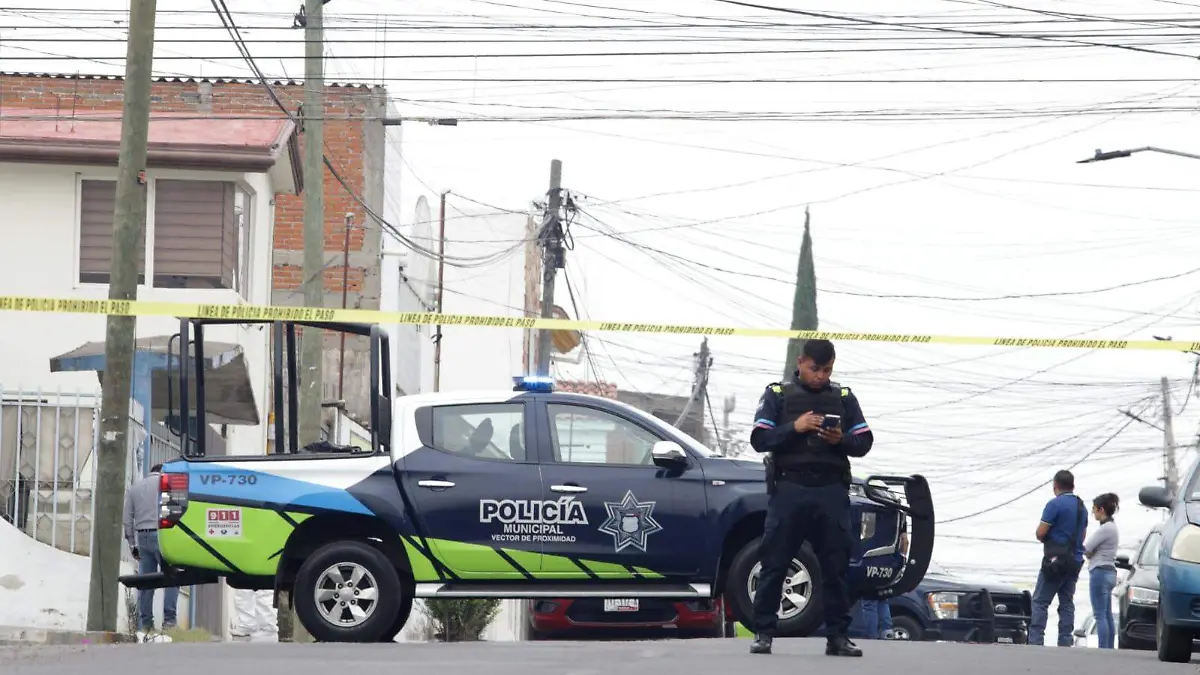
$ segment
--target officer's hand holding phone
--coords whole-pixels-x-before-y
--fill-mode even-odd
[[[794,430],[799,433],[806,433],[819,430],[825,416],[814,412],[810,411],[805,413],[796,419],[793,424]]]
[[[823,427],[818,430],[818,436],[831,445],[835,445],[839,444],[843,437],[843,433],[840,425],[830,427]]]

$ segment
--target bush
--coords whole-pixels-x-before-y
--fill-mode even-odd
[[[444,641],[479,641],[483,633],[499,613],[501,600],[495,599],[429,599],[425,601],[428,615],[432,621],[436,637]]]

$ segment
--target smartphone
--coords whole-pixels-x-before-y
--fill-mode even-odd
[[[841,417],[838,415],[825,414],[821,426],[825,429],[831,429],[840,425],[841,421]]]

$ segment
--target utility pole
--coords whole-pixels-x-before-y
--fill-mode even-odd
[[[323,51],[324,45],[323,0],[305,0],[304,8],[305,62],[303,132],[304,149],[303,230],[304,249],[303,264],[303,292],[305,307],[324,307],[324,211],[323,118],[325,113],[324,96]],[[322,372],[324,331],[309,326],[301,332],[301,343],[298,412],[298,446],[302,447],[319,440],[322,423]],[[278,614],[280,639],[304,642],[311,639],[289,608],[292,600],[289,596],[286,603],[281,601]]]
[[[697,359],[693,386],[691,396],[673,426],[682,429],[681,425],[691,411],[693,405],[698,401],[703,401],[707,390],[709,368],[713,362],[709,351],[707,338],[704,338],[699,352],[695,355]]]
[[[551,170],[548,200],[543,223],[539,236],[539,243],[542,248],[543,268],[543,288],[541,308],[541,318],[549,318],[553,316],[555,282],[557,270],[565,267],[565,257],[562,243],[563,233],[559,217],[562,201],[561,190],[562,162],[556,159],[551,161]],[[537,375],[545,377],[549,375],[549,366],[551,351],[551,330],[546,328],[539,329],[537,359]]]
[[[87,627],[90,631],[116,631],[118,607],[123,598],[118,588],[128,445],[127,441],[136,317],[108,315],[106,325],[105,367],[102,378],[102,399],[93,523]],[[117,301],[135,300],[137,296],[139,243],[145,234],[146,200],[144,173],[147,155],[156,7],[156,0],[131,0],[120,142],[108,298]]]
[[[440,315],[443,311],[445,251],[445,223],[446,197],[449,191],[443,191],[440,197],[439,253],[438,266],[436,304],[436,312]],[[437,324],[434,338],[435,344],[433,386],[434,392],[440,392],[440,370],[443,334],[441,323]]]
[[[730,429],[730,414],[736,410],[736,395],[727,395],[723,401],[723,412],[722,433],[724,440],[724,448],[726,455],[734,454],[733,449],[733,438]]]
[[[1161,387],[1163,402],[1164,460],[1165,471],[1164,480],[1166,489],[1174,496],[1177,492],[1179,480],[1175,454],[1175,444],[1173,432],[1173,414],[1169,388],[1169,380],[1165,376],[1161,378]]]

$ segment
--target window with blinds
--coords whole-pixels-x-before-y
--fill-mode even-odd
[[[155,179],[154,217],[147,222],[154,232],[153,282],[156,288],[218,288],[246,292],[249,237],[245,223],[249,197],[234,182]],[[111,262],[113,210],[115,206],[115,181],[84,180],[81,192],[80,282],[108,283]],[[139,283],[144,283],[145,241],[143,236],[138,253]]]
[[[116,182],[105,180],[82,180],[81,185],[80,220],[79,282],[108,284],[111,269],[116,191]],[[138,284],[145,284],[145,238],[143,233],[137,252]]]

